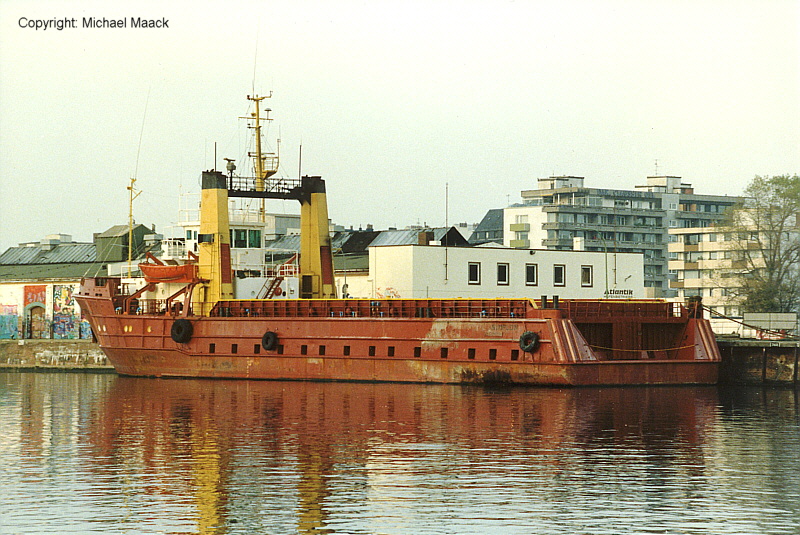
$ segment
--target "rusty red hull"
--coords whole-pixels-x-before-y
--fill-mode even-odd
[[[234,301],[219,303],[210,317],[117,314],[113,296],[102,288],[84,287],[77,299],[90,321],[101,347],[120,374],[139,376],[355,381],[385,381],[455,383],[495,383],[565,385],[709,384],[716,383],[719,353],[707,321],[671,311],[669,304],[638,302],[595,303],[566,301],[561,309],[540,309],[528,300],[456,300],[444,301],[362,300],[294,300]],[[191,324],[189,338],[175,341],[174,326],[178,320]],[[535,348],[528,343],[533,333]]]
[[[377,359],[285,357],[261,357],[257,359],[228,356],[212,357],[182,354],[178,352],[103,348],[118,372],[122,375],[164,377],[198,377],[295,380],[413,382],[448,383],[497,383],[575,386],[664,384],[715,384],[717,380],[717,364],[713,362],[675,361],[605,361],[589,363],[491,363],[438,362],[406,359]]]

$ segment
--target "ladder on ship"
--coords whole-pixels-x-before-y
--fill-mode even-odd
[[[299,270],[294,263],[299,255],[295,253],[290,259],[278,266],[273,277],[267,279],[259,292],[259,299],[272,299],[280,285],[287,276],[296,276]]]

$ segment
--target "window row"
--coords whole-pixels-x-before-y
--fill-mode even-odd
[[[398,355],[395,346],[380,347],[373,345],[368,346],[366,355],[363,354],[363,347],[361,354],[352,351],[350,345],[342,345],[339,351],[328,351],[328,346],[321,344],[312,347],[307,344],[300,344],[299,349],[300,356],[316,355],[321,356],[366,357],[404,357],[423,358],[423,351],[421,346],[416,346],[412,348],[413,353],[408,355]],[[520,357],[520,349],[501,350],[499,356],[497,348],[490,348],[485,352],[479,352],[474,348],[467,348],[466,356],[468,360],[497,360],[519,361]],[[429,358],[437,354],[439,358],[446,359],[455,356],[459,359],[465,358],[463,352],[458,352],[454,355],[450,355],[450,348],[442,347],[437,350],[426,350],[426,357]],[[246,353],[245,345],[240,348],[239,343],[231,343],[230,348],[230,354],[241,354]],[[287,354],[283,343],[275,346],[275,354],[280,355]],[[217,343],[208,343],[208,354],[217,354]],[[263,349],[260,344],[254,344],[252,354],[262,354]]]
[[[258,248],[262,247],[262,231],[254,229],[230,229],[230,243],[233,248]],[[186,240],[198,240],[198,231],[194,230],[186,230]]]
[[[524,275],[525,285],[530,286],[537,286],[539,283],[539,275],[538,264],[532,263],[526,263],[524,267]],[[471,285],[482,285],[482,262],[468,262],[468,283]],[[510,284],[511,279],[509,263],[496,263],[496,284],[499,286],[506,286]],[[566,286],[567,276],[567,266],[564,264],[553,264],[552,281],[553,286]],[[582,287],[593,287],[593,266],[589,265],[583,265],[580,269],[580,279]]]

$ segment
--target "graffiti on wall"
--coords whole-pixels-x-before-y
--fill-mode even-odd
[[[80,339],[92,339],[93,336],[90,324],[88,320],[82,318],[79,325],[80,333]]]
[[[53,338],[58,339],[74,339],[80,337],[80,319],[76,313],[76,309],[75,300],[73,296],[74,288],[72,285],[53,285],[53,315],[52,328]]]
[[[53,313],[57,314],[70,315],[75,316],[75,300],[73,296],[75,289],[73,285],[53,285]]]
[[[400,294],[395,288],[391,287],[384,288],[376,288],[375,292],[376,298],[382,299],[387,298],[401,298]]]
[[[26,307],[34,303],[46,304],[46,297],[47,289],[46,285],[33,285],[24,287],[24,306]]]
[[[18,320],[17,305],[0,305],[0,339],[16,339],[18,335]]]

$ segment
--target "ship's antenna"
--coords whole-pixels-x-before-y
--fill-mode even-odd
[[[253,95],[248,95],[246,99],[254,101],[254,112],[248,117],[242,117],[245,119],[254,121],[255,125],[248,127],[254,129],[256,148],[256,152],[247,154],[254,158],[255,170],[255,187],[256,191],[266,191],[266,180],[277,172],[279,163],[277,157],[273,156],[269,159],[269,166],[267,166],[267,156],[262,152],[261,121],[267,121],[268,122],[272,120],[269,116],[271,108],[265,108],[266,116],[261,118],[260,103],[263,99],[272,98],[272,91],[267,95],[263,96]],[[260,198],[259,218],[261,222],[265,222],[265,198]]]
[[[255,94],[255,81],[257,65],[257,59],[258,45],[259,37],[260,20],[257,26],[255,51],[254,52],[254,63],[252,83],[252,93]]]
[[[142,191],[135,191],[134,186],[136,178],[131,178],[131,184],[126,188],[130,191],[129,210],[128,241],[128,278],[131,278],[132,268],[131,270],[132,258],[132,252],[133,218],[133,202],[139,195]]]
[[[136,177],[138,176],[138,166],[142,142],[147,110],[148,106],[150,93],[150,89],[148,89],[142,123],[140,131],[140,135],[136,158],[134,174],[133,176]]]
[[[139,161],[147,110],[149,102],[150,90],[149,87],[146,100],[142,123],[140,131],[140,136],[137,151],[134,174],[130,184],[127,188],[130,192],[129,207],[128,243],[128,270],[127,268],[128,278],[131,278],[132,272],[132,251],[133,245],[132,241],[133,229],[133,200],[138,197],[141,191],[134,191],[134,184],[138,176],[138,165]]]
[[[298,178],[302,178],[302,140],[299,147],[298,168]]]

